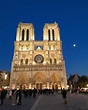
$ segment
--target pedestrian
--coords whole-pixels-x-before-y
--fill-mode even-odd
[[[21,90],[17,90],[16,97],[17,101],[17,105],[21,105],[22,93],[21,94],[22,91]]]
[[[0,92],[0,93],[1,105],[0,103],[1,107],[3,104],[3,100],[5,96],[3,88],[2,88]]]
[[[35,98],[36,94],[36,89],[34,87],[33,92],[33,98]]]
[[[66,97],[67,93],[66,91],[63,87],[62,93],[61,91],[64,101],[64,104],[67,104],[67,99],[66,101],[67,95]]]
[[[32,94],[32,90],[30,88],[29,93],[29,98],[31,98]]]
[[[9,90],[7,90],[6,98],[9,98]]]
[[[11,99],[12,95],[12,90],[9,90],[9,99]]]
[[[12,105],[15,105],[16,103],[16,91],[18,90],[14,90],[12,94]]]

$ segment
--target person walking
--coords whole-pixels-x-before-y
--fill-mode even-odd
[[[67,93],[66,90],[63,88],[61,92],[64,100],[64,104],[67,104],[67,99],[66,101],[67,95],[66,97]]]

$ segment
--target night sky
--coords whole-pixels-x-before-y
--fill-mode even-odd
[[[88,75],[88,0],[0,0],[0,70],[5,70],[10,71],[11,67],[11,63],[13,58],[14,48],[14,42],[16,38],[16,29],[18,25],[19,22],[28,23],[33,23],[35,31],[35,39],[38,40],[42,40],[43,34],[43,27],[45,24],[46,23],[52,23],[57,22],[59,26],[60,30],[60,37],[62,42],[63,56],[65,61],[67,76],[68,77],[71,75],[69,74],[73,74],[77,73],[79,75]],[[77,46],[72,46],[75,44]]]

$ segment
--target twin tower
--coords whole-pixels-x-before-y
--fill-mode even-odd
[[[62,49],[62,43],[60,40],[60,31],[57,23],[56,22],[54,23],[48,23],[44,25],[43,32],[43,40],[41,41],[35,41],[34,27],[32,23],[19,23],[17,29],[16,37],[16,41],[14,43],[14,52],[11,69],[10,86],[11,89],[16,89],[20,87],[21,84],[22,89],[33,89],[34,87],[37,89],[47,89],[45,88],[51,89],[55,89],[55,90],[68,87],[67,86],[67,80],[66,76],[65,63],[63,58]]]

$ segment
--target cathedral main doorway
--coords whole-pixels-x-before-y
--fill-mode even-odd
[[[36,89],[41,90],[42,88],[42,83],[41,82],[37,82],[36,85]]]
[[[41,72],[37,72],[33,77],[32,79],[32,83],[35,85],[36,89],[40,89],[38,90],[43,89],[43,87],[46,81],[46,79],[45,75]]]
[[[29,81],[27,77],[22,74],[16,81],[16,88],[20,88],[20,85],[22,89],[28,89],[29,87]]]

